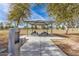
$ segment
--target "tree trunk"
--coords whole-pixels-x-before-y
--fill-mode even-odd
[[[69,28],[67,28],[66,33],[67,34],[68,34]]]
[[[16,28],[15,28],[17,32],[16,31],[17,36],[17,40],[16,43],[20,42],[20,37],[19,39],[20,34],[20,30],[18,26],[20,22],[20,17],[17,21]]]
[[[19,22],[19,21],[18,19],[16,26],[16,28],[18,28]]]
[[[68,20],[67,25],[66,34],[68,34],[70,25],[70,22]]]

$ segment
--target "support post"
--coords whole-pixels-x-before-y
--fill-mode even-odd
[[[48,32],[48,23],[47,25],[47,34]]]
[[[51,24],[51,35],[52,33],[52,22]]]
[[[18,50],[20,46],[19,45],[18,43],[17,48],[15,44],[17,44],[14,42],[17,42],[19,36],[17,34],[17,30],[13,28],[12,27],[9,31],[9,35],[8,42],[8,51],[9,55],[8,53],[9,56],[14,56],[18,55],[18,51],[20,50]]]
[[[8,44],[8,51],[9,55],[13,56],[13,55],[17,54],[15,52],[15,30],[14,29],[10,29],[9,31],[9,35]]]
[[[28,22],[27,24],[27,37],[28,35]]]
[[[33,24],[32,26],[32,33],[33,31]]]

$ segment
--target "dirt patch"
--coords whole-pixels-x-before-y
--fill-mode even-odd
[[[79,43],[76,42],[70,39],[66,39],[62,40],[53,40],[54,43],[64,52],[68,55],[71,56],[79,56]]]

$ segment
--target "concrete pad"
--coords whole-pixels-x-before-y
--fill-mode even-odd
[[[40,51],[21,51],[20,54],[22,56],[40,56]]]
[[[28,42],[25,43],[20,49],[20,55],[25,56],[65,56],[66,54],[52,42],[52,45],[51,43],[51,39],[53,39],[53,37],[35,37],[31,36],[33,37],[26,37],[29,39]]]

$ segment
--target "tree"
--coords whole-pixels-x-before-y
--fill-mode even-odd
[[[3,29],[3,24],[4,23],[0,22],[0,29]]]
[[[13,22],[17,21],[16,22],[16,28],[18,28],[19,23],[22,21],[24,21],[24,19],[26,19],[29,15],[30,14],[29,11],[30,11],[29,8],[29,4],[25,3],[14,3],[16,4],[11,4],[10,7],[9,16],[8,14],[8,19]],[[19,42],[20,31],[21,30],[17,29],[17,37],[16,43]]]
[[[18,27],[19,23],[25,19],[23,18],[27,18],[28,17],[30,13],[28,12],[30,11],[29,8],[30,5],[26,3],[14,3],[16,4],[11,4],[10,7],[9,16],[8,17],[10,21],[16,21],[16,27]]]
[[[70,26],[73,25],[75,19],[76,20],[78,17],[79,19],[79,4],[75,4],[74,2],[74,4],[70,3],[60,3],[62,4],[59,3],[57,4],[48,4],[48,9],[47,7],[49,16],[54,16],[56,20],[57,23],[61,23],[65,22],[66,25],[67,23],[67,27],[66,34],[67,34]]]

